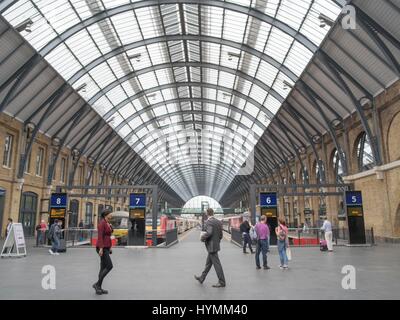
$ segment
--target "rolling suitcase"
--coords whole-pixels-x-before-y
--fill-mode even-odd
[[[60,245],[58,251],[59,253],[63,253],[67,251],[66,244],[66,243],[65,239],[60,239]]]
[[[325,240],[321,240],[320,243],[320,251],[327,251],[328,249],[327,245],[327,241]]]

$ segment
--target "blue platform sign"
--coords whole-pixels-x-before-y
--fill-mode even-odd
[[[50,207],[53,208],[67,208],[67,194],[65,193],[53,193],[51,194]]]
[[[142,193],[138,194],[139,193],[131,193],[130,196],[130,208],[145,208],[146,206],[146,194]]]
[[[273,193],[260,193],[260,207],[269,207],[269,208],[273,207],[277,207],[277,196],[276,192],[271,192]]]
[[[346,191],[346,206],[362,206],[362,196],[361,191]]]

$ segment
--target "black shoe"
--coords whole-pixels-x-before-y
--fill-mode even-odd
[[[256,267],[257,270],[261,269],[261,267],[257,266]]]
[[[244,255],[245,254],[249,253],[247,251],[243,251]]]
[[[220,283],[216,284],[211,286],[215,288],[225,287],[227,285]]]
[[[104,294],[108,294],[108,290],[100,289],[103,295]]]
[[[252,251],[251,250],[251,254],[254,254],[256,252]]]
[[[271,268],[268,266],[264,266],[263,269],[265,270],[269,270]]]
[[[194,278],[198,281],[199,281],[200,284],[202,284],[204,280],[203,280],[199,277],[195,275],[194,274]]]
[[[97,283],[93,284],[92,286],[95,290],[97,295],[99,295],[103,294],[102,290],[98,285]]]

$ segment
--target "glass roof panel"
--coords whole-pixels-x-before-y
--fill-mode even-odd
[[[285,99],[291,89],[283,83],[293,84],[293,74],[299,77],[314,54],[301,42],[288,34],[302,34],[318,46],[329,31],[329,27],[320,28],[318,16],[321,12],[335,21],[341,9],[332,1],[320,0],[226,0],[235,10],[228,9],[222,1],[217,8],[208,3],[155,4],[145,7],[143,1],[115,0],[20,0],[5,11],[4,16],[14,27],[29,17],[33,22],[30,32],[22,30],[21,34],[39,51],[53,41],[46,49],[44,56],[57,71],[77,89],[83,98],[92,102],[95,110],[109,120],[111,124],[136,152],[144,155],[164,180],[187,197],[197,189],[195,177],[201,175],[207,185],[213,185],[213,175],[225,175],[224,186],[218,188],[215,198],[221,197],[242,163],[270,122],[271,114],[275,114],[281,105],[277,98]],[[173,155],[181,160],[182,164],[199,165],[197,154],[205,149],[218,150],[223,146],[227,151],[232,143],[242,144],[247,151],[227,158],[225,167],[214,167],[207,173],[193,167],[179,173],[179,166],[171,166]],[[188,145],[185,138],[195,128],[211,139],[198,139],[199,145]],[[168,135],[169,151],[162,147],[165,142],[155,133],[161,125],[163,134]],[[124,6],[125,10],[111,16],[107,16],[108,10]],[[183,33],[201,37],[187,40],[176,38]],[[94,23],[81,24],[84,19],[95,18]],[[234,130],[233,136],[228,139],[227,126]],[[268,24],[272,18],[286,26],[280,29],[280,23]],[[140,4],[141,8],[128,8],[131,3]],[[129,74],[133,75],[130,79],[118,80]],[[177,181],[185,181],[189,189]],[[265,13],[265,22],[258,19]],[[154,42],[154,37],[160,37],[160,42]],[[280,64],[291,70],[289,74]],[[219,154],[215,161],[219,164]]]

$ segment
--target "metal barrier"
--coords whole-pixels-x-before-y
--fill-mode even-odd
[[[175,229],[168,230],[166,231],[165,246],[169,246],[178,242],[178,228],[173,228]]]
[[[232,228],[230,229],[231,233],[231,241],[235,243],[240,246],[244,245],[242,243],[243,239],[242,238],[242,232],[240,232],[240,230],[235,228]]]
[[[289,245],[297,247],[305,247],[320,246],[320,240],[326,239],[323,231],[319,228],[309,228],[305,229],[301,228],[289,228],[288,231]],[[343,245],[349,244],[349,234],[347,228],[332,228],[332,239],[334,244],[338,246]],[[231,241],[240,246],[243,244],[242,234],[239,229],[231,228]],[[366,244],[374,245],[375,243],[373,228],[365,230],[366,236]],[[275,230],[270,230],[271,232],[275,232]]]

